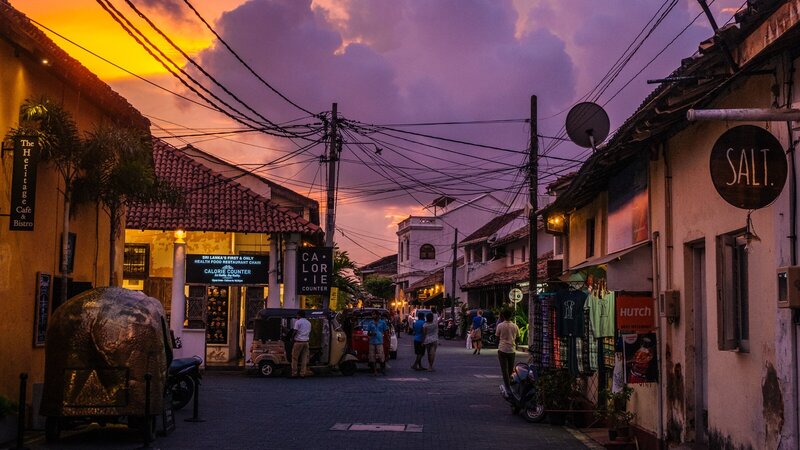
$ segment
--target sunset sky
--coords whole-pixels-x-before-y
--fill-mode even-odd
[[[342,153],[339,201],[336,242],[361,265],[396,251],[396,224],[408,215],[425,213],[422,206],[440,194],[449,194],[464,200],[496,187],[496,197],[520,207],[525,202],[527,189],[523,184],[524,151],[528,146],[529,96],[538,95],[539,134],[557,138],[570,105],[588,98],[606,107],[615,130],[656,86],[646,84],[646,79],[666,77],[713,32],[696,1],[555,0],[193,0],[194,7],[263,79],[293,102],[314,113],[328,112],[336,101],[342,117],[365,124],[397,124],[396,129],[520,151],[516,154],[410,135],[404,140],[386,137],[380,151],[370,136],[351,134]],[[201,132],[241,129],[241,125],[221,114],[175,96],[167,90],[201,101],[158,64],[93,0],[10,0],[12,5],[36,21],[93,52],[166,89],[156,88],[50,33],[51,39],[117,90],[153,122],[152,133],[179,147],[187,143],[240,164],[263,164],[306,144],[256,133],[168,138]],[[182,0],[130,0],[219,82],[272,122],[312,123],[317,121],[269,91],[222,47]],[[323,170],[317,162],[325,147],[317,144],[286,164],[270,167],[263,175],[323,202]],[[629,46],[657,21],[657,14],[670,10],[608,87],[595,89]],[[587,153],[574,145],[543,137],[539,144],[545,154],[579,160]],[[576,164],[550,158],[542,160],[540,194],[544,186]],[[710,3],[719,24],[726,23],[743,2],[720,0]],[[142,31],[148,27],[123,0],[111,0]],[[156,45],[184,65],[186,61],[150,30]],[[423,122],[469,122],[492,123],[407,126]],[[195,67],[185,68],[212,88]],[[482,170],[495,176],[474,176]]]

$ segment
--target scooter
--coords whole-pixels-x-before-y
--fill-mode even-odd
[[[191,400],[194,394],[195,385],[199,385],[201,376],[200,367],[203,361],[201,357],[197,356],[187,358],[181,358],[173,359],[169,367],[167,381],[167,390],[171,393],[173,410],[179,410],[188,404]]]
[[[515,366],[514,371],[511,375],[511,382],[509,388],[502,384],[500,386],[500,391],[505,400],[511,404],[512,413],[517,414],[522,411],[524,418],[528,421],[534,423],[540,422],[544,419],[546,414],[544,406],[540,402],[535,387],[536,371],[533,365],[519,363]]]
[[[453,339],[456,335],[457,327],[453,319],[443,319],[439,321],[438,330],[438,335],[443,338],[449,340]]]

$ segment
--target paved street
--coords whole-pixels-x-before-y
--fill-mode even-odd
[[[267,379],[230,372],[208,372],[201,390],[200,416],[207,421],[200,423],[188,423],[183,420],[191,416],[190,406],[177,414],[177,429],[167,437],[159,437],[152,447],[173,449],[268,448],[291,449],[411,449],[422,448],[469,449],[492,448],[512,449],[523,448],[570,450],[587,448],[566,429],[545,424],[529,424],[520,416],[513,416],[498,391],[500,379],[495,350],[486,350],[479,357],[464,348],[464,341],[441,341],[435,372],[418,372],[411,370],[412,350],[410,337],[405,334],[400,340],[399,359],[390,362],[391,367],[386,376],[374,377],[364,370],[352,377],[343,377],[337,374],[325,375],[299,380],[283,378]],[[95,425],[87,430],[66,434],[58,445],[46,445],[42,434],[27,441],[30,449],[141,448],[136,436],[123,427],[100,428]],[[376,424],[384,424],[383,431],[375,431]],[[527,356],[518,353],[519,360]]]

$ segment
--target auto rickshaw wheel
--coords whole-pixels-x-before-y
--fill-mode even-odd
[[[272,377],[276,376],[277,372],[277,368],[276,368],[275,364],[269,361],[261,361],[259,364],[259,372],[261,376],[268,377]]]
[[[48,416],[45,422],[45,434],[46,442],[51,443],[57,442],[60,438],[61,426],[60,420],[56,417],[52,417]]]
[[[346,361],[340,364],[340,370],[342,374],[343,375],[347,376],[351,376],[355,374],[357,370],[357,367],[355,361]]]

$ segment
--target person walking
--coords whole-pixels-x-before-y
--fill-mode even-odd
[[[473,355],[480,354],[481,349],[482,345],[482,330],[483,326],[486,322],[486,320],[483,316],[483,311],[480,309],[478,309],[476,315],[473,319],[470,328],[470,336],[472,344],[474,348]]]
[[[502,322],[497,325],[495,333],[499,340],[498,349],[498,357],[500,364],[503,380],[506,388],[510,389],[510,377],[514,367],[516,352],[516,342],[519,336],[520,331],[516,324],[510,320],[508,311],[503,310],[500,314]]]
[[[425,368],[421,366],[422,359],[425,353],[424,340],[424,328],[425,321],[423,312],[418,312],[417,316],[417,320],[413,323],[414,347],[416,358],[414,364],[410,367],[414,370],[425,370]]]
[[[294,343],[292,348],[291,371],[291,378],[299,377],[304,378],[306,373],[309,356],[309,338],[311,330],[311,324],[305,317],[305,311],[299,310],[296,315],[296,319],[293,328],[293,337]],[[298,361],[300,366],[298,371]]]
[[[427,357],[429,365],[427,371],[434,371],[434,362],[438,345],[438,325],[434,322],[434,313],[427,313],[426,318],[426,322],[423,326],[425,351],[427,352]]]
[[[381,317],[377,311],[373,313],[373,321],[369,322],[367,326],[367,331],[369,339],[369,346],[368,355],[369,361],[373,368],[373,375],[377,376],[380,365],[380,373],[385,375],[385,362],[384,343],[385,333],[388,329],[388,325]]]

